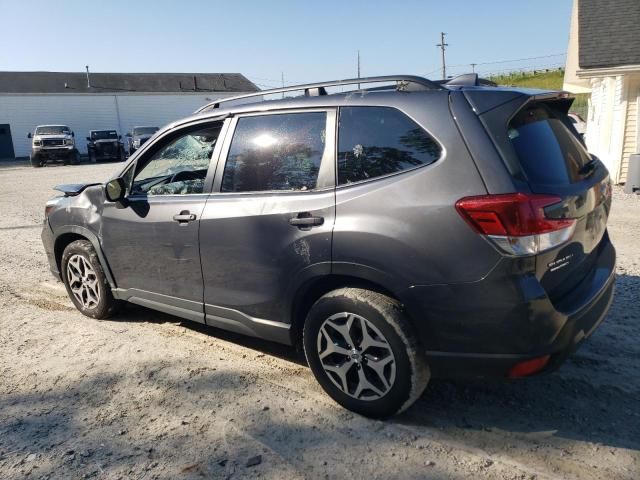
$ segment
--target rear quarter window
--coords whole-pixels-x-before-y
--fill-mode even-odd
[[[440,157],[442,150],[439,144],[421,127],[399,110],[389,107],[340,107],[337,168],[338,174],[338,184],[343,185],[366,180],[411,169],[432,163]]]
[[[508,136],[529,183],[551,185],[574,183],[582,178],[580,171],[583,166],[590,161],[591,157],[579,140],[567,127],[565,123],[569,121],[567,117],[543,104],[535,104],[520,111],[511,121],[508,128]]]

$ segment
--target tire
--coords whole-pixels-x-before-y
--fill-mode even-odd
[[[325,294],[312,306],[307,316],[303,332],[303,341],[305,353],[309,366],[323,389],[338,403],[348,409],[368,417],[385,418],[401,412],[413,404],[427,386],[430,374],[426,358],[399,303],[392,298],[376,292],[359,288],[342,288]],[[348,332],[348,337],[339,332]]]
[[[36,168],[40,168],[43,166],[42,162],[37,158],[39,157],[30,156],[30,162],[32,167]]]
[[[63,252],[61,263],[62,278],[69,296],[76,307],[80,312],[89,317],[99,319],[107,318],[117,311],[121,303],[114,299],[111,289],[92,244],[86,240],[76,240],[68,245]]]
[[[71,155],[70,160],[71,165],[79,165],[80,161],[80,156],[78,152],[77,151]]]
[[[96,163],[97,161],[96,154],[92,151],[91,153],[90,151],[89,157],[90,163]]]

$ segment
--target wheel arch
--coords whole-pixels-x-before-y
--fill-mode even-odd
[[[347,274],[343,273],[337,274],[331,274],[315,277],[308,280],[298,288],[293,298],[291,306],[291,343],[297,347],[301,347],[302,333],[307,314],[313,304],[321,297],[329,292],[340,288],[353,287],[361,288],[378,292],[394,299],[400,301],[398,295],[390,288],[383,283],[366,277],[355,274]]]
[[[92,232],[84,227],[76,226],[65,226],[58,231],[54,243],[54,253],[57,267],[59,272],[61,272],[61,261],[64,250],[71,242],[78,240],[86,240],[90,242],[95,250],[103,270],[111,288],[117,288],[110,269],[101,248],[98,237]]]

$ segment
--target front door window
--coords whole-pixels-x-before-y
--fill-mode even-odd
[[[149,196],[164,195],[196,194],[203,193],[205,179],[214,148],[221,129],[221,125],[216,125],[182,134],[162,146],[152,155],[150,159],[139,168],[133,180],[131,195],[145,195]]]

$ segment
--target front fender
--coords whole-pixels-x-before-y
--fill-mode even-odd
[[[100,242],[96,234],[87,228],[82,226],[72,225],[66,225],[56,229],[54,236],[54,251],[58,251],[58,246],[60,241],[63,241],[65,235],[72,234],[79,235],[90,241],[97,255],[103,270],[111,288],[118,288],[105,256],[102,250]]]

